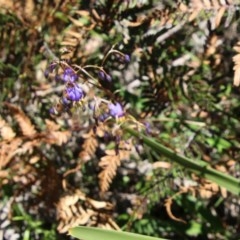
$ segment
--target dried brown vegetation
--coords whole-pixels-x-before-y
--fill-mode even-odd
[[[48,112],[50,104],[57,102],[62,89],[54,79],[45,79],[43,73],[48,63],[54,59],[66,59],[81,66],[99,64],[108,50],[113,46],[132,54],[132,62],[125,68],[111,56],[105,66],[113,78],[108,94],[103,94],[100,87],[96,89],[90,84],[88,95],[92,98],[96,95],[120,100],[137,120],[150,122],[150,136],[154,136],[163,144],[177,152],[196,159],[201,158],[210,163],[215,168],[234,176],[239,176],[239,103],[240,65],[240,47],[238,23],[239,8],[237,0],[217,0],[161,1],[71,1],[0,1],[1,18],[0,69],[1,87],[0,106],[0,187],[9,200],[10,206],[7,218],[12,221],[15,213],[14,204],[22,205],[25,211],[46,222],[56,222],[58,233],[66,233],[70,227],[78,225],[96,226],[106,228],[119,229],[118,222],[126,224],[128,229],[148,234],[164,234],[178,238],[189,232],[186,238],[190,239],[194,234],[187,229],[198,229],[196,236],[211,239],[218,237],[238,236],[239,222],[238,200],[217,185],[194,175],[190,176],[162,156],[157,156],[141,144],[141,139],[132,142],[127,134],[121,133],[121,139],[118,145],[112,135],[114,130],[106,124],[100,123],[96,126],[89,118],[89,112],[81,110],[77,117],[64,114],[53,117]],[[86,75],[80,74],[81,83],[86,81]],[[217,219],[221,222],[220,226],[214,224]],[[110,136],[106,141],[106,132]],[[206,219],[211,223],[205,225]]]

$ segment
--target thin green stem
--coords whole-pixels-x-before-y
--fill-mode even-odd
[[[114,44],[104,57],[102,61],[101,67],[102,66],[103,66],[110,54],[117,51],[118,50],[114,50],[115,45]]]
[[[84,69],[91,68],[94,69],[103,70],[103,68],[95,65],[87,65],[81,68]]]

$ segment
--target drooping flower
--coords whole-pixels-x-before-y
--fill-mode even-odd
[[[67,87],[65,91],[66,91],[66,96],[68,100],[73,101],[78,101],[85,97],[85,93],[81,87],[79,85],[75,84],[73,85],[71,85]]]
[[[103,81],[106,81],[111,82],[112,80],[111,76],[105,72],[103,71],[99,71],[98,74],[99,79]]]
[[[120,103],[116,102],[115,104],[111,103],[108,105],[109,111],[109,115],[116,118],[122,117],[126,114],[125,113]]]
[[[121,63],[129,63],[130,61],[130,56],[127,54],[117,54],[116,56],[117,60]]]

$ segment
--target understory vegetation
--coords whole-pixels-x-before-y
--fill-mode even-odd
[[[18,239],[74,239],[68,235],[69,229],[76,226],[85,226],[124,231],[168,239],[240,239],[240,120],[240,7],[237,0],[182,0],[176,1],[138,0],[92,0],[88,1],[74,0],[46,0],[6,1],[0,0],[0,90],[0,235],[9,240]]]

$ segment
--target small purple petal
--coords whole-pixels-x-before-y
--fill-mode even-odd
[[[71,103],[66,97],[62,97],[62,102],[64,106],[67,106]]]
[[[98,118],[98,119],[100,122],[104,122],[109,116],[109,114],[105,113],[101,114]]]
[[[97,130],[97,126],[93,126],[93,133],[96,134]]]
[[[109,82],[113,81],[112,80],[111,76],[108,74],[106,74],[106,80]]]
[[[50,63],[49,70],[51,73],[52,73],[56,67],[57,65],[57,63],[52,63],[51,65]]]
[[[48,78],[50,73],[52,73],[55,68],[56,68],[57,64],[58,63],[51,63],[46,69],[44,72],[45,79],[46,78]]]
[[[126,63],[129,63],[130,61],[130,56],[127,54],[125,54],[124,59]]]
[[[121,117],[125,115],[125,113],[120,103],[116,102],[118,103],[114,104],[112,103],[108,105],[109,111],[109,115],[113,117]]]
[[[110,133],[105,131],[104,133],[104,137],[103,135],[105,141],[107,142],[107,140],[108,142],[111,137]]]
[[[67,87],[66,90],[67,99],[71,101],[78,101],[85,97],[85,94],[82,88],[76,84],[75,85]]]
[[[99,71],[98,74],[99,79],[103,81],[106,81],[111,82],[112,80],[111,76],[103,71]]]
[[[57,63],[51,63],[47,68],[44,73],[44,75],[47,79],[49,75],[49,74],[53,72],[57,65]]]
[[[46,77],[47,79],[50,73],[49,69],[46,69],[44,72],[45,79]]]
[[[93,102],[89,102],[88,105],[89,109],[93,111],[95,111],[95,103]]]
[[[66,68],[63,73],[62,76],[62,80],[65,82],[71,82],[71,83],[75,82],[78,78],[77,74],[73,71],[74,70],[70,68]]]
[[[145,122],[144,124],[146,129],[146,132],[149,136],[151,134],[150,123],[149,122]]]
[[[55,76],[55,80],[58,81],[62,80],[62,75],[56,74]]]
[[[105,73],[103,71],[99,71],[98,74],[99,79],[104,81],[105,79]]]
[[[55,115],[58,113],[54,107],[53,107],[49,109],[49,113]]]
[[[130,61],[130,56],[127,54],[118,54],[117,53],[116,58],[120,63],[129,63]]]

